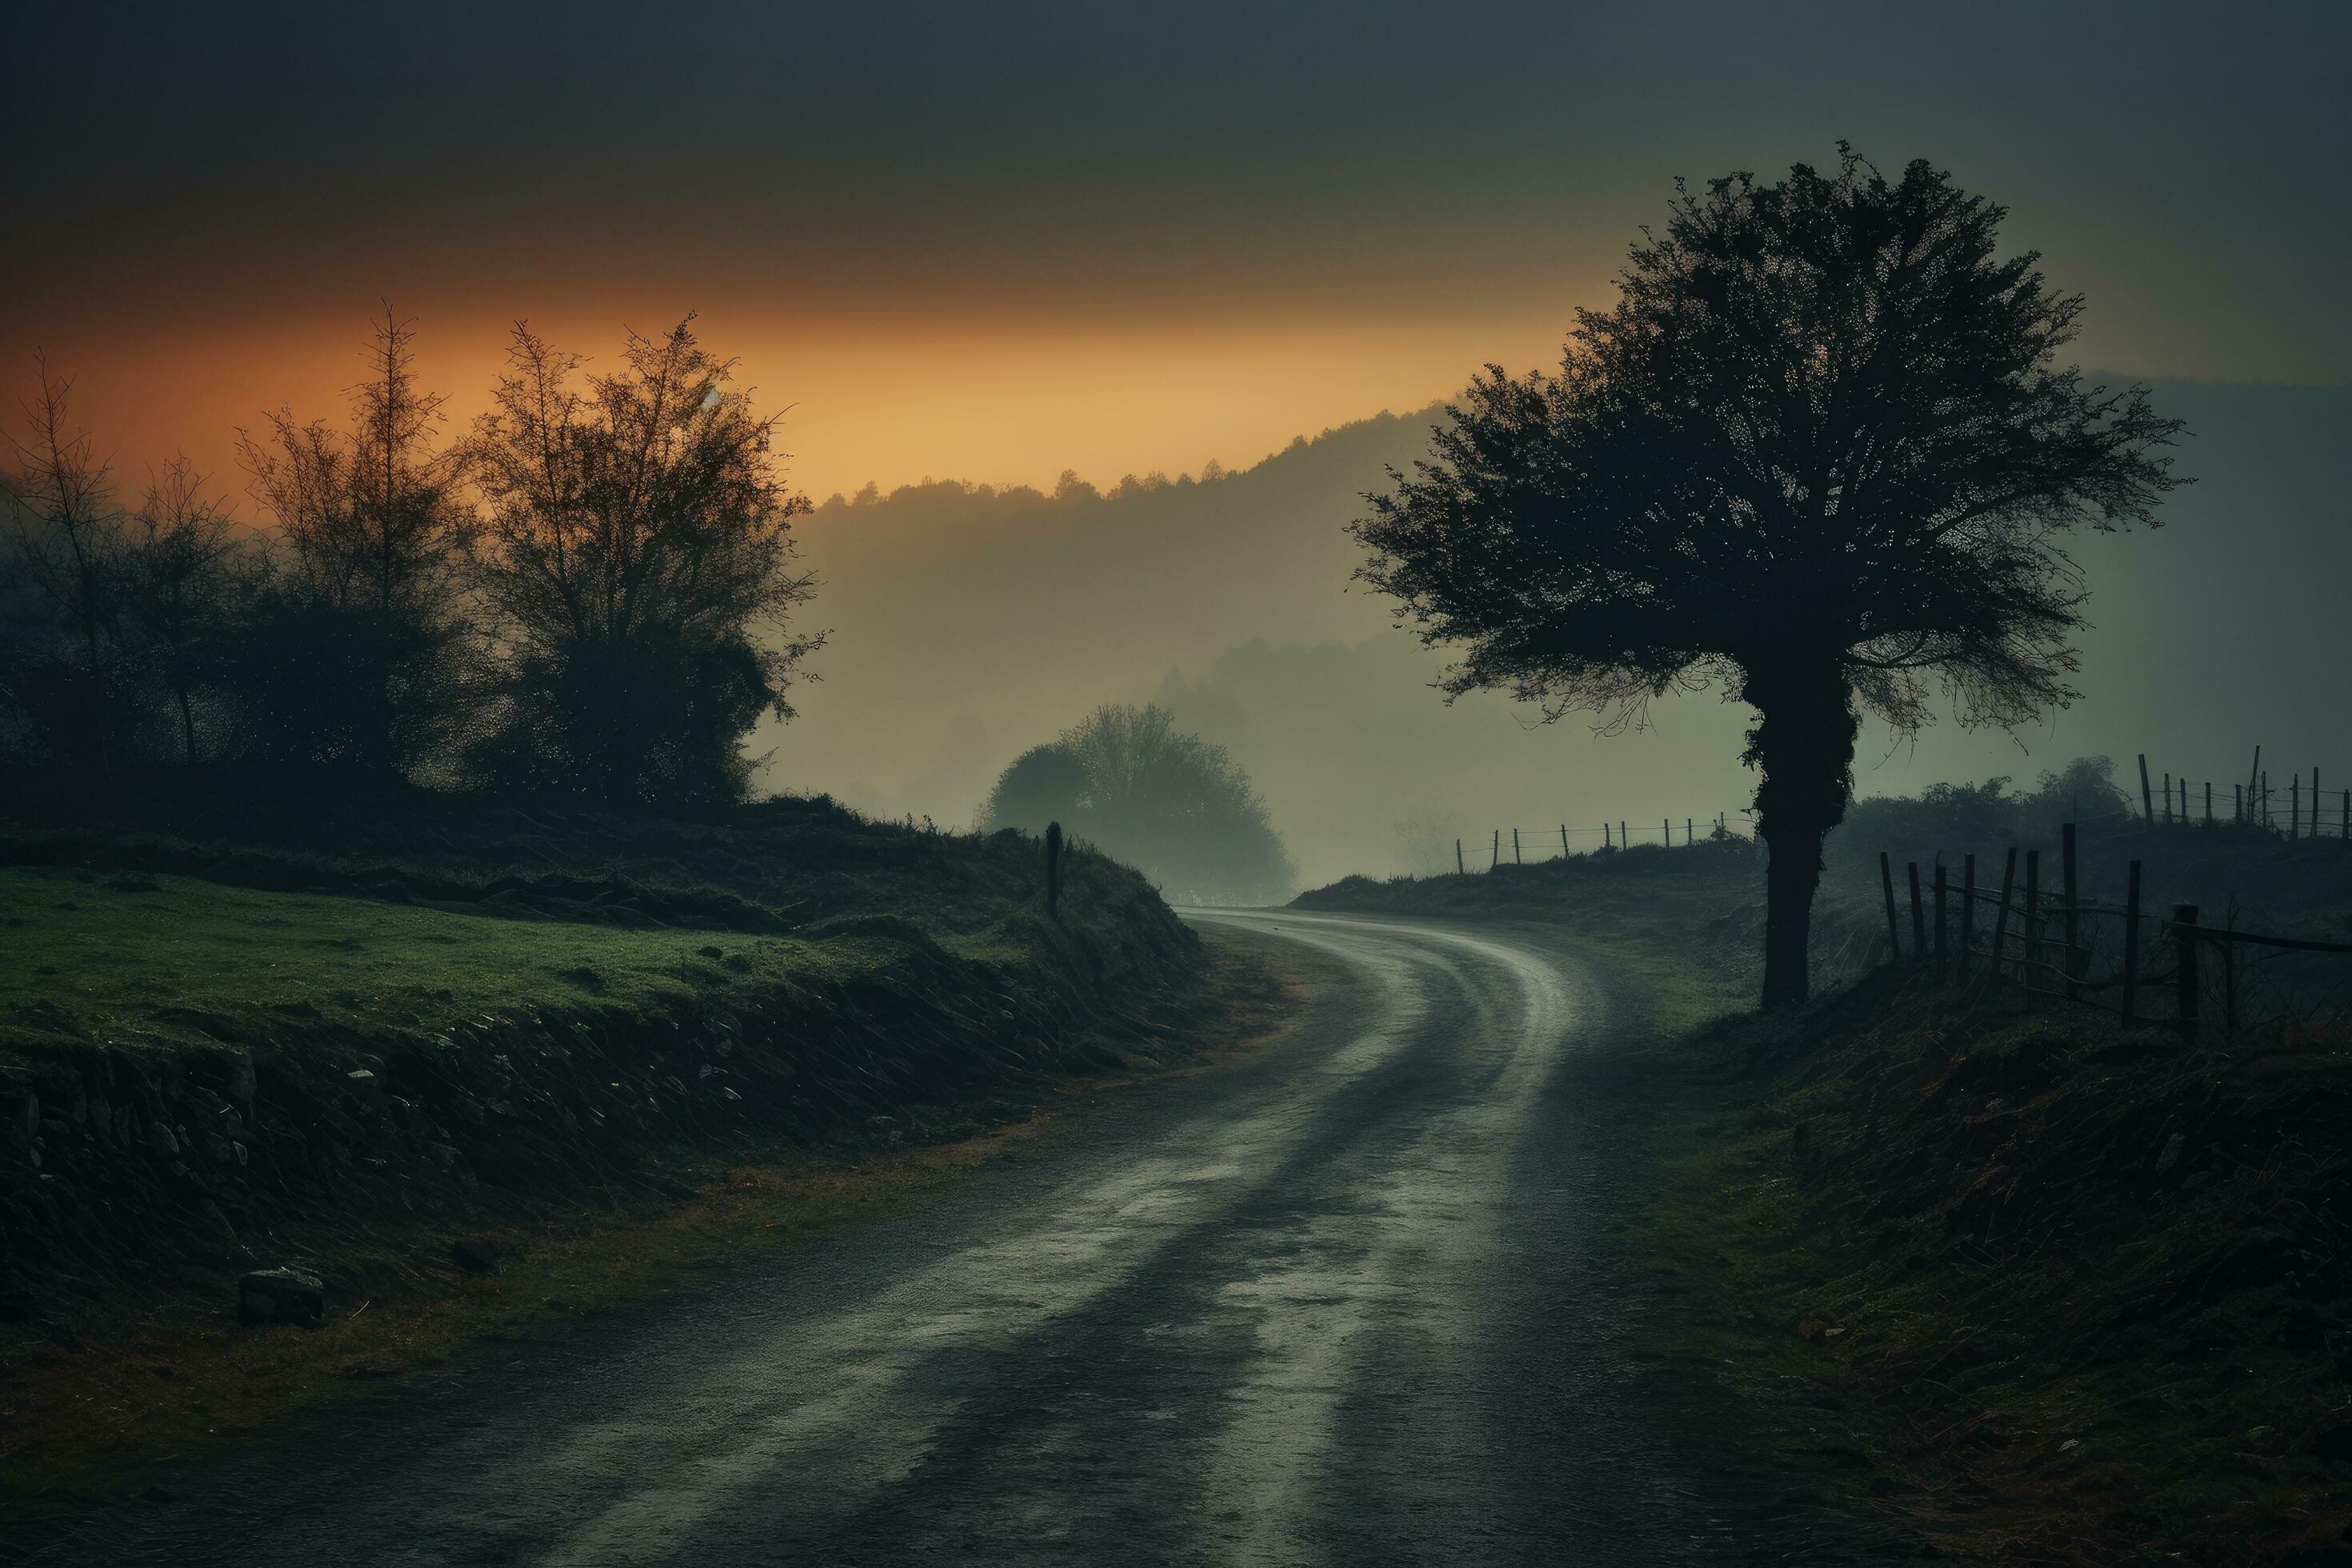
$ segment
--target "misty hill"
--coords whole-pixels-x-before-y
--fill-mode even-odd
[[[1558,826],[1707,816],[1747,805],[1754,780],[1737,762],[1748,710],[1707,693],[1661,702],[1649,732],[1601,738],[1576,717],[1545,729],[1511,703],[1481,697],[1446,710],[1426,687],[1442,661],[1390,628],[1384,604],[1349,588],[1359,552],[1342,531],[1388,464],[1407,465],[1423,451],[1434,409],[1346,425],[1223,478],[1046,493],[940,483],[821,506],[803,529],[810,560],[825,580],[814,619],[835,629],[793,726],[762,732],[773,784],[831,790],[867,810],[968,822],[1003,766],[1095,704],[1159,700],[1204,739],[1224,745],[1257,784],[1308,886],[1354,871],[1434,870],[1428,846],[1520,826],[1556,844]],[[2352,779],[2352,756],[2332,740],[2352,727],[2352,688],[2311,678],[2333,661],[2336,606],[2352,574],[2352,529],[2330,456],[2352,421],[2352,389],[2156,383],[2158,406],[2189,421],[2180,465],[2200,482],[2172,499],[2155,534],[2082,537],[2075,551],[2093,593],[2077,706],[2018,739],[1942,725],[1905,747],[1866,728],[1857,772],[1862,794],[1913,794],[1937,779],[2034,778],[2078,754],[2150,755],[2152,767],[2225,779],[2242,772],[2257,741],[2280,763]]]
[[[833,497],[802,525],[806,555],[824,581],[814,619],[835,633],[820,679],[794,696],[803,718],[754,745],[775,745],[774,783],[829,790],[865,809],[969,821],[999,772],[1017,754],[1103,702],[1147,698],[1172,668],[1200,668],[1224,648],[1270,635],[1309,643],[1361,641],[1387,624],[1380,605],[1347,591],[1355,552],[1341,530],[1387,463],[1408,461],[1425,441],[1431,414],[1367,420],[1295,444],[1248,470],[1203,482],[1193,477],[1104,494],[1075,485],[1052,497],[1032,489],[919,484],[861,504]]]

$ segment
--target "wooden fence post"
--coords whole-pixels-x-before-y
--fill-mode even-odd
[[[1493,841],[1490,849],[1490,871],[1499,866],[1499,827],[1494,830]]]
[[[1613,847],[1610,836],[1610,826],[1604,821],[1603,825],[1604,841],[1604,850]]]
[[[2033,1005],[2032,991],[2038,978],[2037,971],[2042,961],[2040,939],[2041,910],[2039,905],[2039,849],[2026,851],[2026,877],[2022,914],[2021,980],[2027,989],[2027,1006]]]
[[[1462,840],[1457,837],[1455,843],[1457,864],[1457,875],[1466,875],[1466,868],[1465,865]]]
[[[2219,942],[2222,956],[2225,1022],[2225,1038],[2235,1038],[2237,1016],[2234,941],[2225,939]],[[2234,927],[2234,914],[2231,923]]]
[[[2212,805],[2212,784],[2209,781],[2203,785],[2203,815],[2205,825],[2210,826],[2213,821]]]
[[[2013,846],[2008,849],[1990,958],[1990,974],[1997,981],[2000,973],[2017,865],[2017,849]]]
[[[1058,922],[1058,907],[1062,885],[1062,863],[1065,837],[1058,821],[1049,823],[1045,837],[1044,844],[1046,865],[1046,897],[1049,917]]]
[[[2342,816],[2343,819],[2343,837],[2348,840],[2352,840],[2352,789],[2347,789],[2343,794]]]
[[[2173,818],[2173,795],[2171,776],[2168,771],[2163,775],[2163,785],[2167,799],[2167,811],[2164,820],[2167,825],[2171,825]]]
[[[2291,775],[2290,785],[2290,829],[2288,837],[2291,842],[2299,837],[2300,817],[2300,772]]]
[[[1685,825],[1685,844],[1687,847],[1695,843],[1694,819],[1686,816]]]
[[[2062,870],[2064,904],[2063,928],[2065,947],[2064,970],[2070,999],[2076,995],[2074,981],[2080,974],[2078,888],[2077,832],[2074,822],[2062,824]]]
[[[1618,826],[1619,831],[1619,839],[1622,847],[1630,849],[1630,838],[1622,818]]]
[[[2136,858],[2128,862],[2125,938],[2122,976],[2121,1016],[2126,1026],[2134,1021],[2138,961],[2141,862]]]
[[[1882,850],[1881,858],[1885,909],[1890,940],[1890,963],[1899,963],[1901,955],[1898,927],[1889,853]]]
[[[2189,821],[2189,782],[2184,775],[2179,782],[2179,822],[2185,826]]]
[[[1514,855],[1515,866],[1523,864],[1521,853],[1519,830],[1515,827],[1513,831],[1514,844]]]
[[[2198,963],[2198,941],[2193,930],[2198,921],[2198,905],[2176,904],[2173,918],[2178,964],[2179,1014],[2183,1038],[2193,1040],[2197,1034],[2200,1013]]]
[[[1924,967],[1928,962],[1926,924],[1922,898],[1921,882],[1917,863],[1914,860],[1907,862],[1908,888],[1911,910],[1915,963]]]
[[[2145,753],[2138,754],[2139,773],[2143,790],[2144,818],[2152,825],[2154,821],[2149,777]]]
[[[1948,868],[1939,858],[1934,868],[1934,983],[1939,990],[1946,984],[1948,972],[1947,949],[1947,919]]]
[[[1962,897],[1957,978],[1963,985],[1968,978],[1970,965],[1976,898],[1976,866],[1973,852],[1964,856]]]
[[[1563,823],[1559,827],[1562,847],[1562,853],[1563,858],[1568,858],[1570,853],[1568,830]]]

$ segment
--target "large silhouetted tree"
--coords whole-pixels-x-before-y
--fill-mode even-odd
[[[2050,291],[2033,254],[1997,254],[2001,208],[1919,162],[1891,181],[1844,148],[1833,174],[1798,165],[1778,184],[1738,174],[1678,195],[1664,230],[1634,246],[1613,310],[1580,311],[1558,374],[1511,378],[1490,365],[1437,434],[1432,458],[1375,496],[1354,533],[1373,553],[1359,575],[1400,600],[1399,616],[1428,642],[1459,648],[1443,689],[1502,689],[1546,711],[1601,713],[1605,727],[1642,723],[1650,699],[1716,682],[1756,710],[1745,759],[1759,770],[1758,830],[1769,850],[1764,1003],[1780,1005],[1806,996],[1808,927],[1824,836],[1844,815],[1860,715],[1914,730],[1940,686],[1960,721],[2010,725],[2068,700],[2084,591],[2063,532],[2147,521],[2176,479],[2162,450],[2182,426],[2154,413],[2143,388],[2091,386],[2055,357],[2074,335],[2082,297]]]
[[[497,774],[527,787],[572,791],[614,805],[715,803],[740,795],[749,779],[740,744],[763,712],[791,718],[786,691],[796,667],[824,638],[793,629],[790,615],[814,594],[814,575],[798,568],[791,521],[808,503],[785,485],[772,448],[776,416],[756,412],[747,393],[731,385],[732,362],[712,358],[684,322],[656,339],[630,333],[614,373],[580,379],[583,357],[557,350],[520,323],[513,331],[508,370],[472,444],[488,512],[478,577],[509,668],[501,725],[477,754]]]

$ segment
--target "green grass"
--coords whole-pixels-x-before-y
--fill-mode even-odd
[[[183,1045],[305,1029],[372,1035],[433,1031],[487,1012],[594,1002],[641,1004],[742,986],[842,979],[887,959],[888,944],[858,935],[815,942],[766,935],[648,930],[517,918],[329,894],[261,892],[180,877],[100,876],[63,869],[0,868],[0,938],[15,956],[0,969],[0,1044]]]

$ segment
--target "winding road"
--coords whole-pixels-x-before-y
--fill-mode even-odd
[[[1676,1469],[1627,1342],[1645,1307],[1618,1233],[1633,1206],[1624,1079],[1643,1043],[1633,1010],[1555,936],[1272,910],[1188,913],[1235,941],[1285,942],[1311,994],[1283,1036],[1238,1064],[1105,1096],[1025,1161],[980,1171],[946,1201],[763,1260],[504,1360],[323,1416],[153,1497],[44,1533],[32,1562],[201,1564],[1071,1563],[1650,1563],[1741,1556],[1715,1504]]]

